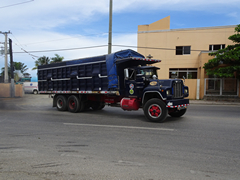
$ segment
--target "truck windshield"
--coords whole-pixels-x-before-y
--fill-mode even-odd
[[[154,74],[155,75],[156,75],[157,78],[157,73],[156,69],[141,69],[140,72],[142,74],[146,77],[148,78],[152,78]]]

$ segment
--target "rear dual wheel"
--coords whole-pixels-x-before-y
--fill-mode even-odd
[[[67,106],[67,100],[66,96],[60,95],[58,97],[57,95],[56,101],[56,105],[58,110],[61,111],[66,111],[68,107]]]
[[[67,96],[63,95],[59,95],[58,97],[57,95],[56,101],[56,105],[58,110],[60,111],[64,111],[68,110],[70,112],[77,113],[75,112],[80,112],[84,110],[84,103],[81,101],[80,100],[77,96],[73,95],[72,95],[67,98]]]
[[[75,112],[80,112],[84,110],[84,103],[81,101],[80,100],[77,96],[73,95],[69,96],[69,97],[67,101],[68,111],[70,112],[77,113]]]

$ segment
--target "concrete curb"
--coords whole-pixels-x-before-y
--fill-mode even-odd
[[[190,100],[190,105],[193,104],[209,105],[231,105],[240,106],[240,102],[236,102],[222,101],[215,101],[201,100]]]

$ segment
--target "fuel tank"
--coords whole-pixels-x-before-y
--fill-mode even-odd
[[[122,109],[125,110],[131,111],[132,110],[137,110],[139,109],[139,105],[140,105],[138,100],[136,99],[138,98],[123,98],[120,103]]]

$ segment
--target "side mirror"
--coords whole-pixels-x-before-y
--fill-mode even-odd
[[[127,79],[129,78],[129,73],[128,69],[124,69],[124,78]]]
[[[183,76],[184,84],[185,82],[185,76]]]

